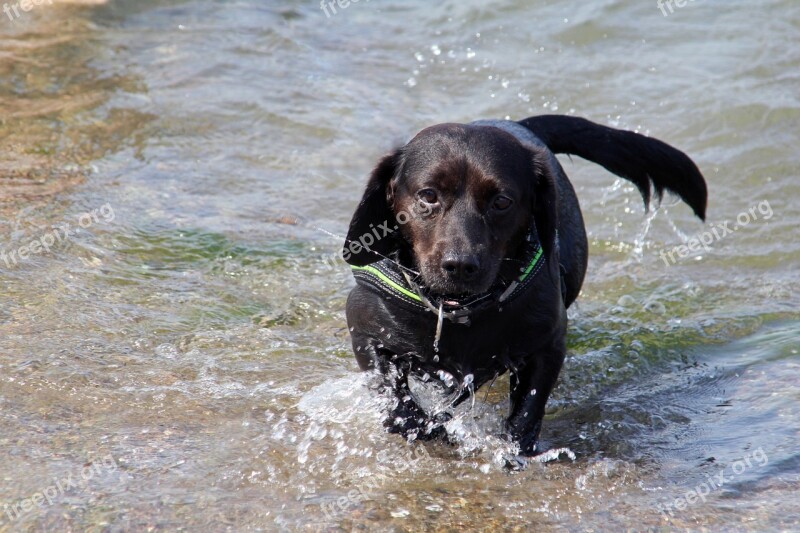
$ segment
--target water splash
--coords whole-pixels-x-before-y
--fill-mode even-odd
[[[557,448],[548,450],[530,459],[533,462],[545,463],[555,461],[559,459],[561,455],[565,455],[572,461],[576,461],[576,454],[569,448]]]
[[[642,261],[644,247],[647,243],[647,236],[653,222],[657,216],[660,208],[655,208],[647,211],[645,218],[640,227],[640,230],[634,241],[634,244],[632,252],[632,256],[635,261],[638,262]]]

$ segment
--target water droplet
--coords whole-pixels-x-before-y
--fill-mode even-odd
[[[664,304],[656,300],[646,303],[643,309],[649,312],[660,315],[665,313],[666,311]]]
[[[619,298],[617,304],[620,306],[625,307],[633,305],[637,302],[636,301],[631,295],[625,294]]]
[[[443,370],[438,370],[437,374],[442,382],[444,383],[446,387],[451,388],[454,384],[455,380],[452,374]]]

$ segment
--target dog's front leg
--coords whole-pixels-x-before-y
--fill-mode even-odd
[[[353,343],[357,361],[362,370],[370,370],[377,369],[382,377],[381,389],[391,393],[396,403],[389,413],[383,424],[390,433],[398,433],[407,438],[413,436],[420,440],[431,440],[447,434],[440,422],[447,420],[432,421],[422,408],[417,405],[412,396],[409,388],[408,381],[410,366],[405,359],[399,359],[376,340],[360,339]]]
[[[411,394],[408,384],[408,377],[410,370],[406,365],[388,362],[389,371],[383,374],[385,386],[390,387],[397,403],[384,421],[384,425],[390,433],[398,433],[407,438],[412,437],[419,440],[431,440],[445,436],[447,432],[438,421],[432,420],[414,400]]]
[[[507,422],[507,428],[511,437],[520,445],[520,454],[526,456],[536,455],[539,435],[545,411],[545,405],[553,389],[565,357],[565,349],[554,349],[529,360],[525,366],[511,373],[510,380],[511,413]]]

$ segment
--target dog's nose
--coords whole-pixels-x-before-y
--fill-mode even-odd
[[[442,269],[451,277],[459,280],[468,281],[474,278],[479,272],[480,265],[477,257],[473,255],[468,255],[448,254],[443,258],[442,265]]]

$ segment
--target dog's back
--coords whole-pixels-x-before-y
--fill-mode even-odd
[[[584,279],[588,260],[588,245],[585,226],[575,191],[565,172],[550,147],[531,130],[517,122],[506,120],[481,120],[470,123],[472,125],[498,128],[512,134],[521,144],[541,150],[546,150],[549,155],[550,165],[554,170],[557,178],[559,208],[558,233],[559,258],[565,289],[565,304],[568,308],[577,297]]]

